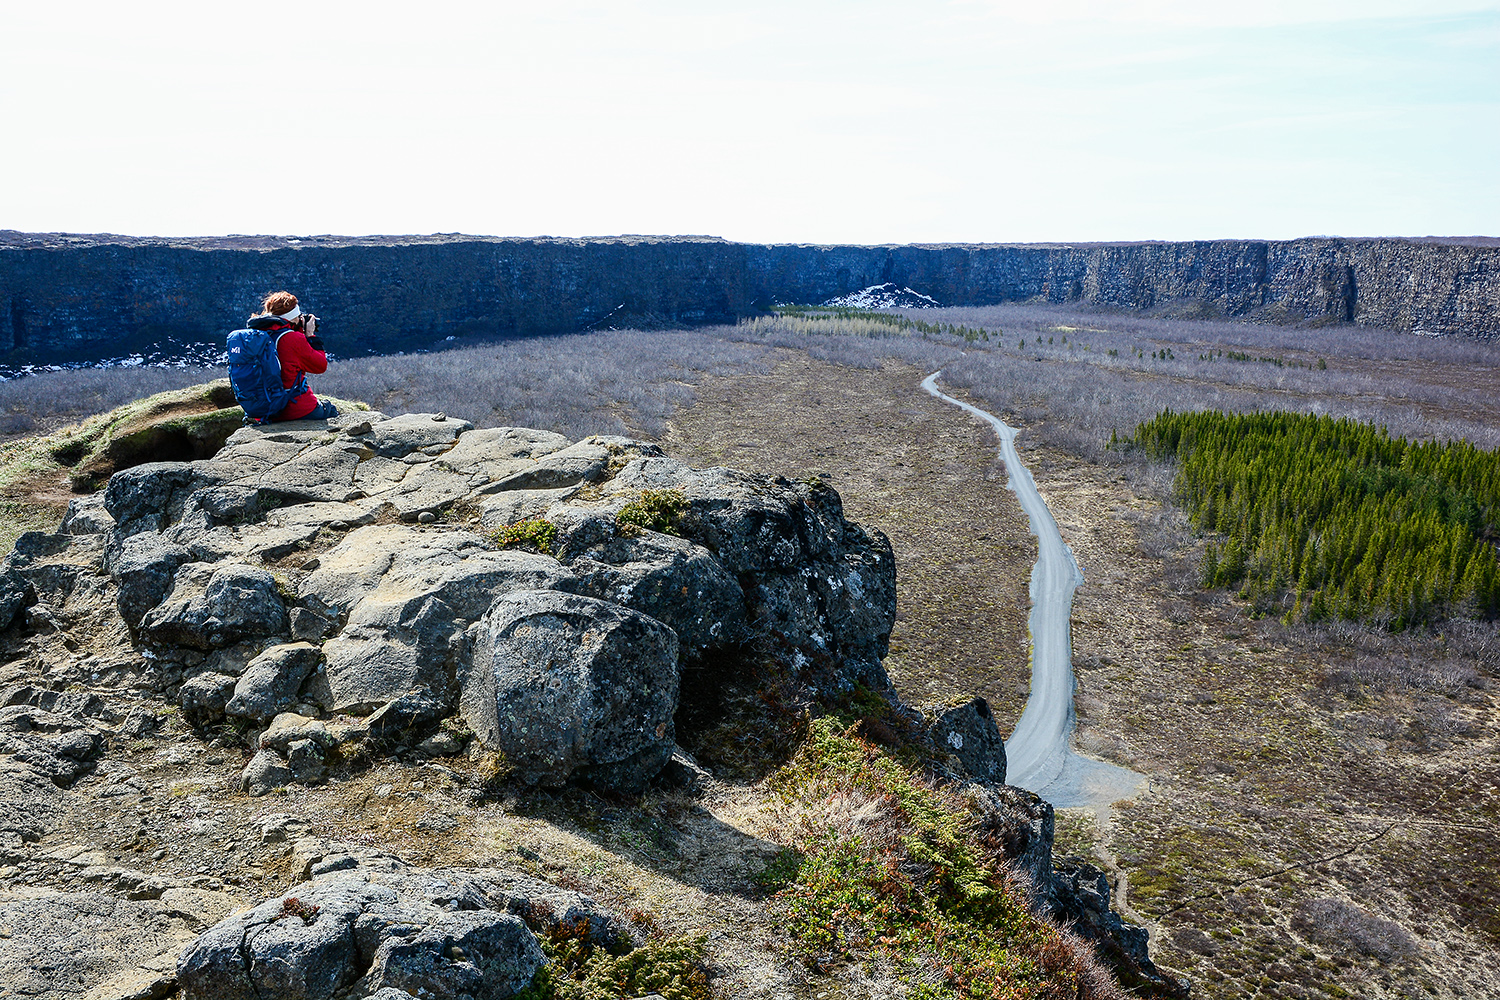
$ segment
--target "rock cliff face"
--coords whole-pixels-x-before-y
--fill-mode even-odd
[[[271,289],[294,288],[351,354],[361,348],[384,352],[423,347],[450,337],[580,332],[603,326],[693,325],[731,321],[779,302],[816,302],[885,282],[897,282],[948,305],[983,305],[1036,298],[1144,309],[1177,303],[1200,304],[1206,314],[1292,319],[1323,318],[1406,331],[1488,337],[1500,332],[1500,240],[1324,239],[1125,244],[836,246],[740,244],[706,237],[622,237],[591,239],[508,239],[460,236],[164,239],[0,233],[0,359],[43,361],[110,357],[152,345],[220,341]]]

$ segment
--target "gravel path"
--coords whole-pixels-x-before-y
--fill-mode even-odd
[[[1031,475],[1019,459],[1013,442],[1018,432],[993,415],[941,392],[937,387],[938,371],[922,381],[922,388],[934,396],[959,407],[989,424],[998,436],[1009,477],[1006,488],[1014,491],[1038,540],[1038,558],[1032,572],[1030,588],[1032,608],[1029,623],[1032,642],[1032,668],[1030,698],[1007,744],[1007,782],[1037,793],[1057,807],[1103,807],[1141,791],[1146,777],[1133,771],[1079,755],[1069,747],[1075,724],[1071,651],[1071,613],[1074,590],[1084,579]]]

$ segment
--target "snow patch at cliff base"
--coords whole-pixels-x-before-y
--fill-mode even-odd
[[[934,299],[911,289],[887,282],[827,300],[822,305],[829,307],[868,309],[906,308],[910,309],[939,308],[940,304]]]

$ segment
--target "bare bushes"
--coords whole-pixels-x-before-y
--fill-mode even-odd
[[[430,354],[336,360],[317,385],[336,395],[361,399],[385,413],[443,411],[472,421],[478,426],[514,425],[552,429],[576,438],[596,433],[660,435],[674,408],[693,402],[692,384],[703,374],[729,374],[766,368],[763,348],[727,341],[707,331],[644,332],[608,331],[560,337],[533,338]]]
[[[1500,665],[1500,623],[1457,619],[1443,623],[1440,634],[1417,630],[1395,635],[1379,625],[1332,619],[1317,624],[1287,629],[1285,634],[1309,649],[1331,649],[1343,654],[1340,663],[1330,666],[1323,685],[1355,698],[1367,694],[1423,692],[1462,700],[1488,688]]]
[[[140,366],[103,369],[82,369],[43,373],[0,382],[0,436],[44,431],[116,408],[144,397],[225,377],[224,368],[164,368]]]
[[[1375,916],[1357,905],[1333,898],[1317,898],[1301,902],[1292,918],[1292,928],[1305,938],[1338,951],[1352,950],[1384,961],[1414,955],[1418,949],[1417,941],[1400,924]]]
[[[576,439],[595,433],[660,435],[672,411],[693,401],[692,385],[705,373],[725,375],[768,369],[765,346],[727,339],[710,331],[649,332],[613,331],[582,335],[527,339],[449,351],[409,355],[334,358],[326,374],[313,378],[314,392],[363,401],[388,414],[439,410],[471,420],[478,426],[516,425],[556,430]],[[45,373],[0,384],[0,434],[26,433],[77,420],[158,392],[224,377],[224,369],[163,369],[139,367]]]
[[[1382,693],[1392,691],[1409,692],[1413,691],[1430,692],[1452,697],[1483,687],[1483,679],[1471,664],[1452,659],[1432,660],[1395,654],[1384,656],[1361,656],[1351,666],[1331,672],[1328,677],[1328,685],[1353,693],[1369,690]]]
[[[963,356],[963,341],[956,336],[938,335],[929,338],[904,327],[894,317],[868,318],[839,315],[778,315],[746,321],[734,327],[712,328],[709,332],[733,340],[804,351],[818,359],[847,367],[869,370],[879,368],[886,359],[894,359],[930,371]]]

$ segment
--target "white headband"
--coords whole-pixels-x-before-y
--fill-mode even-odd
[[[276,314],[276,318],[290,322],[295,320],[301,316],[301,311],[299,306],[295,306],[289,311],[284,313]]]

